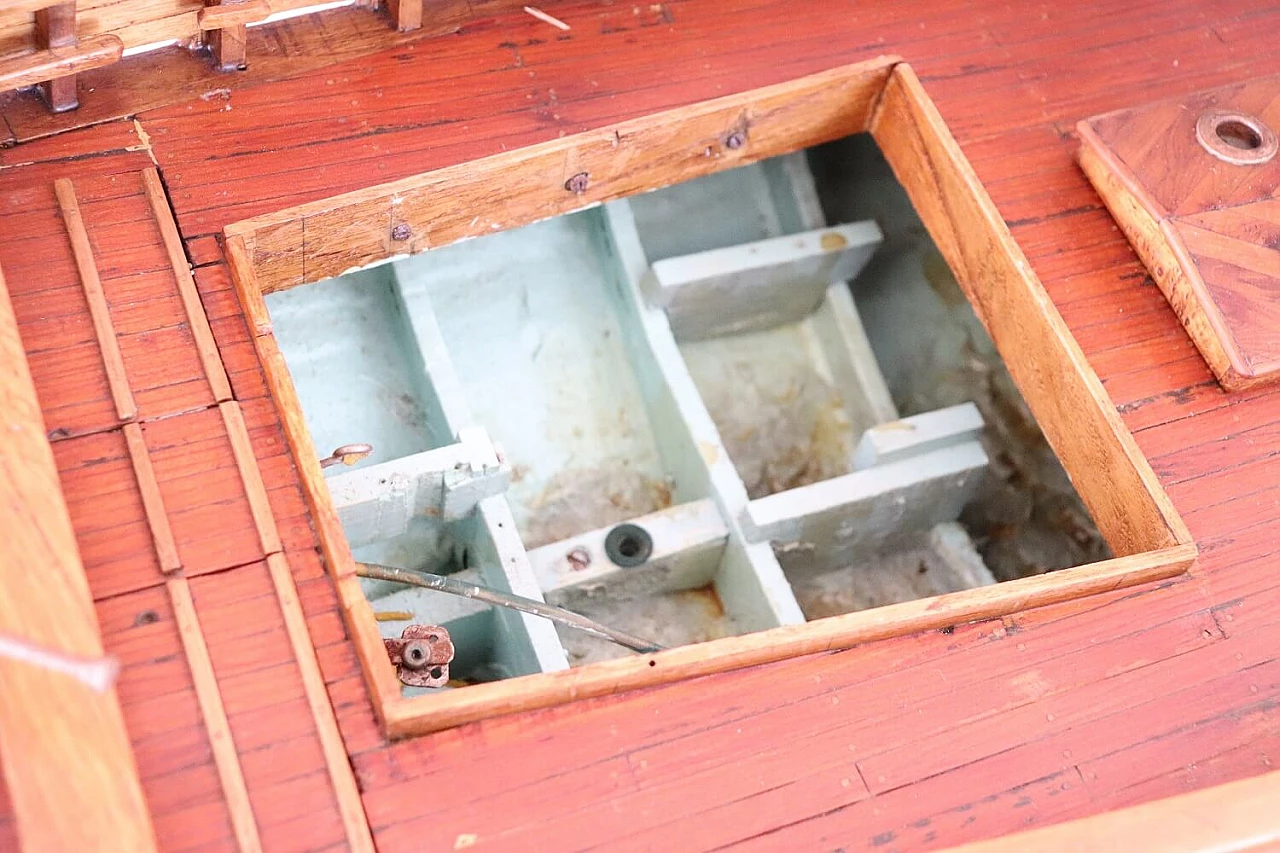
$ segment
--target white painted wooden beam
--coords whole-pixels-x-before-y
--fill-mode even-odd
[[[853,470],[862,470],[897,461],[928,451],[956,445],[978,439],[984,427],[984,421],[976,406],[970,402],[901,419],[871,427],[864,432],[853,454]]]
[[[649,268],[630,203],[623,200],[605,205],[606,222],[623,271],[619,283],[619,296],[629,348],[644,392],[649,399],[650,417],[668,418],[677,428],[659,435],[666,462],[676,476],[679,492],[691,487],[715,499],[724,518],[729,519],[729,537],[714,585],[727,613],[742,631],[751,631],[804,622],[804,616],[776,558],[768,546],[754,546],[745,541],[737,520],[748,505],[748,494],[689,373],[663,309],[647,304],[639,287]]]
[[[652,305],[665,309],[677,340],[695,340],[768,328],[808,317],[820,306],[830,285],[853,278],[865,265],[883,238],[875,222],[861,222],[779,237],[657,261],[652,266],[641,287]]]
[[[463,429],[456,444],[330,477],[327,482],[334,505],[350,544],[354,547],[399,536],[407,531],[413,516],[424,515],[446,521],[462,518],[472,512],[479,501],[505,492],[510,483],[510,468],[500,463],[483,428]]]
[[[605,547],[605,539],[616,524],[531,550],[528,556],[539,585],[549,600],[564,604],[575,594],[605,594],[622,597],[699,588],[712,583],[728,538],[728,529],[715,502],[710,499],[702,499],[631,519],[625,522],[642,528],[652,540],[652,553],[642,565],[622,568],[611,561]]]
[[[802,548],[810,554],[809,565],[814,571],[847,565],[864,555],[877,551],[907,533],[925,531],[939,522],[955,520],[975,490],[988,459],[980,443],[971,440],[955,446],[929,451],[905,459],[771,495],[750,502],[742,523],[749,542],[771,542],[776,548]]]

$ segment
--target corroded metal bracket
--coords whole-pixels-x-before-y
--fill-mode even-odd
[[[443,687],[449,680],[449,665],[454,657],[454,648],[448,630],[439,626],[415,624],[405,628],[400,638],[384,639],[384,646],[401,682],[406,685],[420,687]]]

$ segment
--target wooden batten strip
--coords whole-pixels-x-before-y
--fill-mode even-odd
[[[123,43],[116,35],[105,34],[68,45],[56,45],[28,54],[0,60],[0,92],[52,81],[66,81],[63,86],[64,93],[69,92],[70,101],[56,96],[49,99],[56,110],[61,111],[75,106],[75,84],[74,75],[115,63],[122,58]]]
[[[241,853],[256,853],[262,849],[257,826],[241,767],[211,660],[200,625],[188,581],[183,577],[172,577],[166,583],[180,636],[189,665],[198,702],[200,706],[233,828]]]
[[[274,400],[276,401],[283,429],[298,470],[331,576],[338,578],[355,575],[354,560],[330,495],[308,427],[284,358],[273,335],[262,335],[253,340]]]
[[[129,385],[125,368],[89,239],[72,182],[66,178],[55,180],[55,190],[89,308],[95,332],[100,348],[117,414],[121,421],[130,421],[137,417],[137,407]]]
[[[181,568],[181,561],[155,473],[140,425],[136,423],[124,424],[123,431],[143,503],[145,512],[162,570],[168,574]]]
[[[268,17],[272,12],[270,4],[263,0],[237,0],[237,2],[222,2],[215,5],[209,5],[199,11],[197,20],[200,30],[208,31],[237,26],[241,27],[258,22]]]
[[[162,238],[176,279],[178,288],[201,361],[216,401],[221,402],[232,399],[232,390],[184,251],[182,239],[177,229],[158,171],[153,166],[141,172],[145,191]]]
[[[263,480],[239,404],[233,400],[219,406],[250,507],[260,538],[264,554],[268,555],[281,551],[281,544]]]
[[[342,739],[306,623],[305,615],[298,597],[296,585],[285,555],[278,552],[268,556],[267,561],[294,655],[301,674],[304,688],[320,741],[346,832],[349,849],[358,853],[372,853],[374,846],[355,777]]]

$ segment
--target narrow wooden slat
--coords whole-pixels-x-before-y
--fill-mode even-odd
[[[132,394],[93,253],[74,188],[70,179],[63,178],[55,181],[55,190],[93,322],[118,417],[123,421],[133,420],[137,414],[137,406]]]
[[[304,688],[324,754],[350,848],[357,853],[372,853],[374,846],[358,789],[319,665],[291,570],[284,554],[278,552],[268,556],[267,561],[292,648],[302,677]]]
[[[27,663],[0,657],[0,761],[20,841],[28,851],[93,849],[107,839],[121,850],[155,850],[155,838],[115,688],[99,692],[80,680]],[[5,438],[0,444],[0,542],[0,632],[55,651],[81,657],[102,657],[103,644],[74,533],[4,279],[0,273],[0,426]]]
[[[171,577],[166,584],[209,739],[239,848],[243,853],[255,853],[262,850],[258,830],[238,756],[205,640],[200,625],[188,582],[184,577]]]
[[[149,203],[160,231],[177,281],[177,285],[200,357],[216,401],[223,402],[232,398],[232,392],[224,367],[185,254],[181,237],[178,233],[158,171],[153,167],[143,171],[142,178]]]
[[[230,401],[219,405],[239,471],[261,541],[264,554],[268,555],[281,551],[281,546],[278,532],[250,438],[238,402]]]
[[[150,529],[162,571],[167,573],[181,569],[181,561],[160,490],[140,426],[136,423],[124,424],[123,430]]]
[[[199,11],[197,20],[201,31],[216,30],[234,26],[243,26],[260,21],[271,14],[271,6],[264,0],[242,0],[242,2],[222,3],[205,7]]]
[[[0,92],[50,81],[65,81],[74,93],[74,74],[113,64],[121,59],[123,46],[119,38],[112,35],[104,35],[82,41],[74,45],[50,48],[22,56],[7,58],[0,62]],[[76,105],[73,100],[70,107],[63,106],[63,110],[72,108]],[[59,98],[57,103],[68,103],[65,99]]]

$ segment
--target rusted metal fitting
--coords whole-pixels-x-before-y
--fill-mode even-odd
[[[357,443],[339,446],[330,456],[319,460],[320,468],[327,468],[339,464],[350,466],[369,456],[374,451],[372,445],[365,443]]]
[[[440,626],[416,624],[406,627],[399,639],[384,639],[384,645],[391,663],[396,667],[399,679],[404,685],[420,687],[443,687],[449,680],[449,665],[456,654],[448,631]]]
[[[589,185],[589,172],[580,172],[570,177],[565,183],[565,189],[579,195],[583,194],[587,189]]]
[[[724,142],[725,147],[734,150],[741,149],[746,143],[747,139],[746,132],[739,130],[731,132],[725,139]]]

